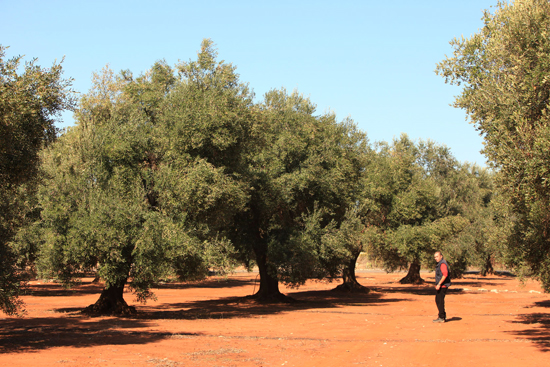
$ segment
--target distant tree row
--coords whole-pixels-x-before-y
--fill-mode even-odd
[[[125,285],[129,284],[140,302],[154,296],[150,288],[163,279],[201,279],[213,268],[226,271],[236,264],[257,265],[260,272],[260,289],[254,297],[263,300],[286,300],[279,290],[279,282],[298,286],[308,280],[343,275],[343,290],[366,289],[355,280],[355,262],[363,250],[382,260],[389,271],[411,265],[407,281],[420,283],[419,270],[435,249],[449,248],[450,259],[458,259],[463,266],[477,260],[472,248],[487,249],[485,238],[477,232],[464,241],[463,237],[475,227],[481,234],[491,222],[481,222],[479,214],[490,210],[491,176],[482,169],[459,164],[446,149],[431,142],[413,142],[404,135],[391,144],[369,145],[366,136],[348,119],[338,122],[333,114],[315,115],[315,105],[298,93],[272,89],[261,102],[254,102],[251,90],[238,79],[234,66],[218,61],[211,41],[205,40],[196,60],[177,65],[174,69],[161,61],[137,78],[128,70],[115,75],[109,68],[94,76],[93,88],[81,98],[75,113],[76,124],[41,152],[41,172],[38,189],[27,202],[26,223],[6,248],[19,255],[17,261],[11,260],[12,274],[21,274],[23,268],[36,270],[41,277],[59,280],[68,286],[86,271],[95,271],[106,285],[97,302],[87,309],[92,312],[133,313],[122,296]],[[5,283],[18,285],[17,278]]]
[[[44,103],[43,90],[49,86],[56,109],[38,108],[46,116],[27,164],[33,174],[18,172],[23,164],[10,158],[21,148],[9,145],[14,138],[2,140],[2,236],[0,243],[0,296],[3,312],[14,313],[19,305],[17,295],[24,273],[36,271],[40,277],[58,280],[69,286],[84,273],[93,271],[106,284],[98,301],[87,310],[100,313],[134,313],[123,297],[123,289],[128,284],[140,302],[155,296],[150,289],[162,279],[203,279],[210,269],[229,272],[235,265],[258,266],[260,277],[259,300],[284,301],[288,298],[279,292],[279,282],[299,286],[309,279],[343,277],[342,290],[368,290],[356,281],[355,264],[362,251],[381,262],[386,270],[409,269],[402,283],[421,283],[420,268],[433,265],[433,251],[443,250],[457,277],[469,266],[478,266],[484,274],[492,272],[495,259],[524,270],[526,264],[549,290],[550,284],[545,277],[548,259],[546,229],[547,205],[545,160],[547,87],[542,63],[531,89],[524,83],[533,72],[534,60],[506,84],[506,67],[517,67],[511,46],[508,62],[500,66],[495,60],[504,49],[489,42],[511,23],[531,24],[531,32],[547,28],[548,2],[532,0],[515,6],[500,3],[496,15],[486,14],[486,27],[470,40],[455,41],[456,55],[438,66],[438,71],[454,82],[467,82],[462,96],[457,98],[457,106],[465,108],[487,138],[486,153],[495,166],[493,171],[457,161],[447,148],[430,141],[414,141],[403,135],[391,142],[371,143],[349,118],[339,122],[333,113],[316,114],[314,103],[298,93],[272,89],[258,102],[247,85],[240,81],[233,65],[219,61],[211,40],[204,40],[197,59],[171,67],[161,60],[143,75],[135,76],[128,70],[116,74],[107,68],[95,75],[92,89],[81,98],[75,110],[76,125],[55,139],[52,116],[61,109],[73,107],[68,81],[60,78],[60,65],[28,77],[51,74],[52,83],[34,89],[9,89],[19,77],[14,66],[10,74],[2,68],[2,129],[11,130],[41,116],[34,111],[25,120],[12,117],[25,115],[13,109],[26,107],[25,95]],[[534,37],[523,48],[546,46],[544,37]],[[18,139],[33,139],[17,133]]]

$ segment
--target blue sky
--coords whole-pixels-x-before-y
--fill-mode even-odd
[[[467,38],[482,27],[482,11],[496,5],[496,0],[361,1],[344,0],[336,1],[258,1],[162,1],[55,1],[0,0],[0,45],[9,46],[7,57],[25,55],[26,61],[37,56],[39,65],[46,67],[65,56],[65,76],[74,78],[74,89],[84,94],[90,87],[92,72],[101,70],[107,63],[115,71],[129,69],[137,75],[148,69],[156,60],[164,59],[170,64],[195,58],[203,38],[211,38],[217,46],[220,58],[235,65],[242,81],[249,83],[260,99],[269,89],[284,87],[290,91],[296,89],[317,104],[319,114],[332,109],[340,119],[350,116],[372,141],[390,141],[404,132],[414,139],[430,139],[448,146],[459,160],[485,165],[485,159],[479,152],[482,148],[482,139],[471,124],[466,121],[464,112],[449,106],[460,89],[446,84],[434,71],[436,64],[453,53],[448,41],[463,34]],[[60,127],[72,124],[72,115],[66,114]]]

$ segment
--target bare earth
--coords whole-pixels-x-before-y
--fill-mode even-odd
[[[523,287],[516,278],[505,276],[487,276],[470,275],[454,282],[446,299],[449,322],[442,324],[431,323],[436,316],[433,286],[433,273],[422,274],[429,286],[403,286],[396,281],[404,275],[372,271],[358,273],[359,281],[373,290],[368,294],[344,294],[330,291],[339,283],[311,282],[297,289],[281,289],[301,302],[281,305],[257,304],[243,297],[252,294],[257,287],[254,273],[239,273],[226,278],[212,278],[201,283],[167,284],[156,290],[158,301],[137,306],[139,315],[131,318],[82,316],[78,310],[96,301],[102,286],[85,279],[82,285],[71,290],[64,290],[54,283],[31,282],[31,294],[23,297],[28,313],[22,318],[0,316],[0,366],[135,366],[158,367],[193,366],[439,366],[550,366],[550,296],[541,292],[540,284],[529,280]],[[133,297],[129,292],[125,298],[132,304]]]

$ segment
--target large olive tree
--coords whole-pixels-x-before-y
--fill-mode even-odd
[[[265,96],[263,102],[255,106],[256,112],[252,134],[254,145],[245,155],[244,178],[250,186],[250,199],[246,209],[237,219],[235,244],[239,246],[240,253],[254,259],[260,270],[260,287],[256,297],[260,299],[275,300],[284,299],[278,287],[280,281],[294,285],[300,285],[308,279],[336,276],[352,255],[351,236],[363,228],[351,225],[354,218],[351,214],[357,204],[366,153],[369,149],[365,135],[348,119],[339,122],[332,113],[315,115],[315,104],[295,91],[289,94],[284,90],[271,90]]]
[[[211,266],[227,267],[232,248],[224,233],[230,230],[233,216],[244,208],[248,198],[246,188],[230,168],[238,157],[241,144],[247,141],[244,135],[250,122],[250,98],[245,87],[238,84],[231,65],[216,62],[211,42],[205,40],[197,61],[179,64],[176,70],[159,61],[145,74],[135,77],[128,70],[116,75],[108,69],[94,76],[94,86],[81,100],[76,113],[76,126],[70,129],[44,155],[44,167],[49,177],[41,189],[40,201],[41,219],[37,226],[42,238],[38,263],[42,275],[60,279],[67,284],[86,270],[95,270],[106,286],[98,300],[88,311],[102,313],[131,313],[135,310],[127,304],[122,294],[127,283],[141,302],[153,296],[150,287],[160,280],[172,276],[188,279],[203,277]]]
[[[546,0],[520,0],[513,2],[499,1],[493,12],[485,11],[483,28],[469,38],[453,39],[454,54],[440,63],[436,71],[449,83],[463,86],[462,93],[456,97],[454,105],[465,110],[468,116],[485,140],[484,153],[492,166],[498,172],[496,184],[502,196],[508,198],[512,214],[513,225],[507,238],[509,264],[521,268],[527,268],[541,280],[545,289],[550,291],[550,174],[550,115],[548,109],[550,98],[550,3]]]

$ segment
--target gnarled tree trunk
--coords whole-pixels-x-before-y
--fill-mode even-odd
[[[124,286],[126,282],[125,280],[123,284],[106,288],[104,288],[98,300],[93,304],[87,307],[82,311],[85,313],[103,315],[129,315],[137,313],[135,307],[128,305],[123,297]]]
[[[423,284],[424,280],[420,277],[420,270],[421,268],[420,263],[417,259],[410,264],[409,270],[407,275],[399,281],[402,284]]]
[[[343,270],[342,276],[343,280],[343,283],[337,286],[334,290],[338,291],[353,292],[364,292],[368,293],[370,290],[366,287],[362,285],[357,281],[355,273],[356,265],[357,260],[361,252],[357,252],[349,261]]]
[[[269,271],[267,261],[266,249],[261,245],[257,245],[254,250],[256,254],[256,261],[259,269],[260,277],[260,286],[258,292],[251,297],[261,302],[291,302],[293,299],[281,293],[278,286],[278,280],[276,276]]]

